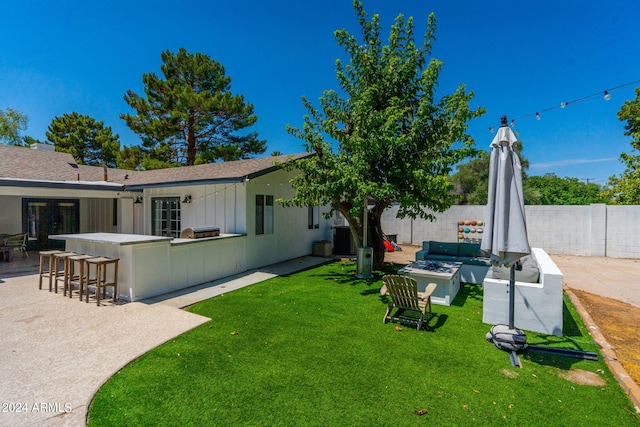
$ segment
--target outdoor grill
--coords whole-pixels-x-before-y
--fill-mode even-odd
[[[220,231],[219,227],[211,226],[205,226],[203,227],[197,227],[185,228],[181,233],[180,237],[182,238],[195,239],[211,237],[215,237],[220,235]]]

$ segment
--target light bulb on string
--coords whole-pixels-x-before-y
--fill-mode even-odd
[[[560,107],[563,109],[566,107],[567,103],[563,102],[560,104]]]
[[[510,126],[513,127],[515,126],[515,122],[512,118]]]
[[[489,127],[489,131],[492,133],[494,133],[494,131],[493,127]]]
[[[605,101],[609,101],[611,98],[611,96],[607,90],[604,91],[604,95],[603,97]]]
[[[538,112],[534,113],[536,114],[536,120],[541,120],[540,114]]]

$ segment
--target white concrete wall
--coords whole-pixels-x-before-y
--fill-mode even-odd
[[[514,321],[514,326],[522,329],[552,335],[563,336],[563,274],[545,251],[539,248],[532,248],[532,255],[536,262],[540,271],[540,283],[515,282]],[[483,323],[492,324],[509,324],[509,280],[485,278],[483,282]]]
[[[606,256],[617,258],[629,258],[640,259],[640,206],[607,206],[606,229]]]
[[[640,217],[640,206],[616,206],[600,204],[581,206],[525,206],[528,235],[530,246],[544,248],[548,253],[559,254],[568,254],[588,256],[605,256],[619,258],[640,258]],[[383,231],[387,234],[398,234],[398,243],[418,245],[427,240],[450,242],[457,241],[458,220],[485,220],[485,206],[454,206],[444,213],[434,213],[437,220],[433,222],[421,219],[397,219],[398,206],[393,206],[385,212],[382,219]],[[479,238],[477,233],[474,237],[471,233],[464,236]]]

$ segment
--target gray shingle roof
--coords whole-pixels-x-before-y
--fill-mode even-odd
[[[225,181],[240,181],[247,177],[252,178],[269,172],[275,168],[277,163],[281,163],[291,158],[296,159],[310,155],[305,153],[286,156],[279,156],[191,166],[145,171],[133,171],[108,168],[107,173],[107,180],[112,183],[118,183],[130,187],[142,188],[163,185],[177,185],[196,184],[200,182]],[[0,179],[4,178],[31,181],[86,181],[98,183],[104,180],[104,171],[102,167],[78,165],[71,154],[44,150],[37,150],[21,147],[5,146],[0,143]]]

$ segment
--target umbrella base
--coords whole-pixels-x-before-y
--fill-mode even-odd
[[[500,324],[498,325],[494,325],[486,335],[486,340],[494,344],[499,349],[510,352],[516,352],[521,351],[527,348],[527,337],[522,330],[515,328],[511,328],[507,325]]]

